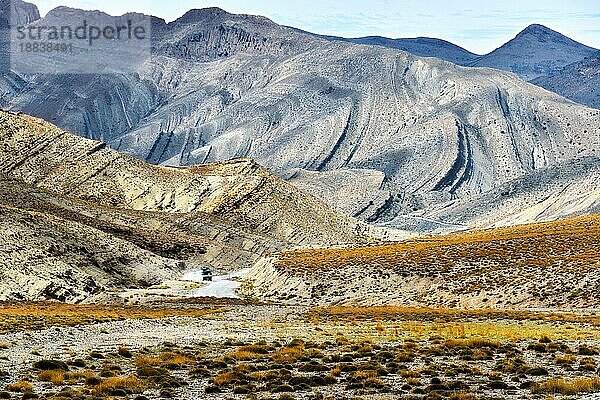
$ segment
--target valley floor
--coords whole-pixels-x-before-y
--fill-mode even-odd
[[[236,299],[193,298],[182,301],[151,302],[141,307],[88,305],[77,306],[48,303],[11,303],[0,306],[0,398],[81,399],[125,398],[134,399],[363,399],[538,399],[557,398],[598,399],[600,392],[600,312],[565,312],[415,309],[392,307],[366,308],[319,308],[251,303]]]

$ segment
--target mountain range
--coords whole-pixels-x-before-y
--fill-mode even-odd
[[[561,220],[600,212],[600,110],[575,103],[541,86],[590,102],[598,101],[592,88],[597,79],[597,52],[539,25],[532,25],[507,44],[485,56],[477,56],[450,43],[435,39],[336,38],[323,37],[276,24],[265,17],[231,14],[217,8],[192,10],[170,24],[152,16],[152,56],[128,60],[136,73],[42,74],[24,73],[33,59],[19,58],[0,83],[0,177],[0,230],[8,242],[0,248],[0,299],[83,301],[108,289],[151,286],[204,266],[223,273],[254,265],[253,280],[268,297],[291,296],[289,284],[300,276],[279,270],[270,255],[299,248],[370,245],[381,240]],[[35,7],[17,0],[1,10],[32,26],[59,25],[81,17],[93,24],[117,24],[125,18],[146,18],[138,13],[116,17],[100,12],[58,7],[41,19]],[[91,57],[83,67],[94,72],[97,60]],[[41,54],[34,62],[52,63],[52,56]],[[310,277],[302,285],[320,285]],[[351,261],[342,271],[357,267]]]
[[[537,178],[539,172],[560,167],[583,157],[596,157],[600,149],[600,111],[580,106],[503,71],[486,68],[469,68],[431,57],[424,58],[396,49],[328,40],[279,25],[263,17],[231,14],[216,8],[193,10],[170,24],[153,17],[153,56],[136,65],[137,74],[69,75],[22,75],[16,71],[2,78],[2,106],[40,117],[66,130],[106,143],[111,147],[156,165],[179,166],[218,162],[234,158],[252,158],[300,188],[319,197],[338,212],[372,223],[403,230],[449,206],[471,202],[505,186]],[[502,60],[528,43],[536,63],[566,54],[566,48],[579,46],[576,42],[558,39],[541,26],[532,26],[485,59]],[[511,197],[513,208],[494,208],[491,213],[471,216],[469,222],[439,219],[427,231],[448,225],[457,229],[510,219],[524,199]],[[86,20],[104,22],[121,17],[60,7],[32,25],[57,24],[84,13]],[[569,213],[557,206],[554,215],[527,214],[526,223]],[[546,56],[534,49],[539,41],[558,42]],[[575,58],[587,53],[587,46],[578,51],[570,49]],[[527,204],[544,200],[532,194]]]
[[[393,39],[377,36],[349,38],[321,35],[315,35],[328,40],[349,42],[360,44],[381,46],[404,51],[423,57],[436,57],[460,65],[470,67],[488,67],[512,72],[524,79],[579,103],[598,109],[597,81],[592,80],[600,74],[600,70],[597,64],[598,50],[575,41],[549,28],[539,24],[534,24],[527,27],[507,43],[485,55],[478,55],[448,41],[426,37]]]

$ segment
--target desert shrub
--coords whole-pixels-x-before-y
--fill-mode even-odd
[[[565,355],[562,355],[564,356],[559,355],[555,357],[555,362],[560,365],[571,365],[575,362],[575,358],[573,355],[569,354]]]
[[[127,377],[114,377],[108,378],[102,381],[96,388],[96,394],[103,395],[112,395],[118,391],[123,391],[128,394],[139,394],[143,392],[146,388],[146,384],[135,376],[131,376]]]
[[[126,358],[132,358],[133,356],[133,355],[130,350],[126,347],[119,347],[118,350],[118,354],[123,357]]]
[[[10,392],[21,393],[26,393],[31,392],[33,391],[33,387],[31,383],[26,381],[21,380],[23,381],[19,381],[12,384],[7,385],[6,390]]]
[[[65,371],[61,370],[47,370],[41,371],[38,375],[38,380],[45,382],[50,382],[55,385],[62,385],[65,380]]]
[[[586,357],[582,359],[581,358],[579,368],[583,370],[591,371],[595,371],[596,367],[596,362],[593,358],[589,357]]]
[[[302,346],[288,346],[274,352],[271,357],[272,361],[277,362],[283,363],[288,362],[296,362],[303,357],[303,353],[304,351]]]
[[[587,356],[591,356],[598,355],[599,353],[598,349],[585,345],[580,345],[578,349],[578,354],[580,355]]]
[[[64,362],[59,360],[51,360],[43,359],[45,360],[40,360],[34,363],[33,366],[36,369],[45,371],[46,370],[57,370],[68,371],[69,369],[68,365]]]

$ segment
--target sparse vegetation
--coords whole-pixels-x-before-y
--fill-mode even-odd
[[[10,384],[6,387],[7,391],[11,392],[22,393],[32,392],[33,390],[33,386],[30,382],[21,380],[22,381],[15,382],[17,383]]]
[[[138,378],[134,376],[130,376],[128,377],[112,377],[104,380],[96,387],[96,393],[102,395],[108,395],[119,396],[123,394],[138,394],[143,392],[146,387],[146,384]]]
[[[139,307],[115,305],[75,305],[47,302],[49,303],[0,303],[0,334],[20,331],[44,329],[51,327],[72,326],[133,319],[157,319],[175,316],[204,317],[223,310],[210,307]]]
[[[572,380],[568,380],[560,378],[555,378],[539,383],[534,384],[532,387],[532,392],[535,393],[560,394],[567,395],[575,395],[583,393],[587,393],[600,392],[600,378],[596,377],[590,378],[581,378]]]
[[[600,306],[596,293],[598,271],[600,267],[600,216],[592,215],[568,220],[414,239],[394,244],[384,244],[362,247],[348,247],[284,251],[275,255],[274,265],[269,271],[269,280],[255,279],[253,294],[259,297],[287,302],[310,302],[316,297],[330,303],[352,303],[352,293],[361,292],[362,275],[374,277],[380,284],[370,284],[361,295],[374,299],[379,303],[397,304],[397,294],[401,294],[402,301],[423,306],[457,308],[467,304],[471,307],[505,309],[541,306],[550,308],[573,307],[583,303],[588,307]],[[301,279],[306,285],[300,288],[278,288],[277,292],[270,289],[270,280]],[[433,283],[421,286],[418,282],[428,277]],[[401,286],[413,282],[412,290]],[[385,328],[380,325],[378,330],[383,333]]]

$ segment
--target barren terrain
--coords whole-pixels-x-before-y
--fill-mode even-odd
[[[171,303],[157,303],[136,309],[95,306],[69,306],[24,303],[3,305],[0,311],[0,397],[5,398],[75,399],[115,398],[148,399],[402,399],[545,399],[550,393],[559,398],[582,398],[600,390],[598,371],[600,340],[600,316],[596,313],[507,312],[487,310],[468,311],[394,308],[310,308],[200,299]]]

